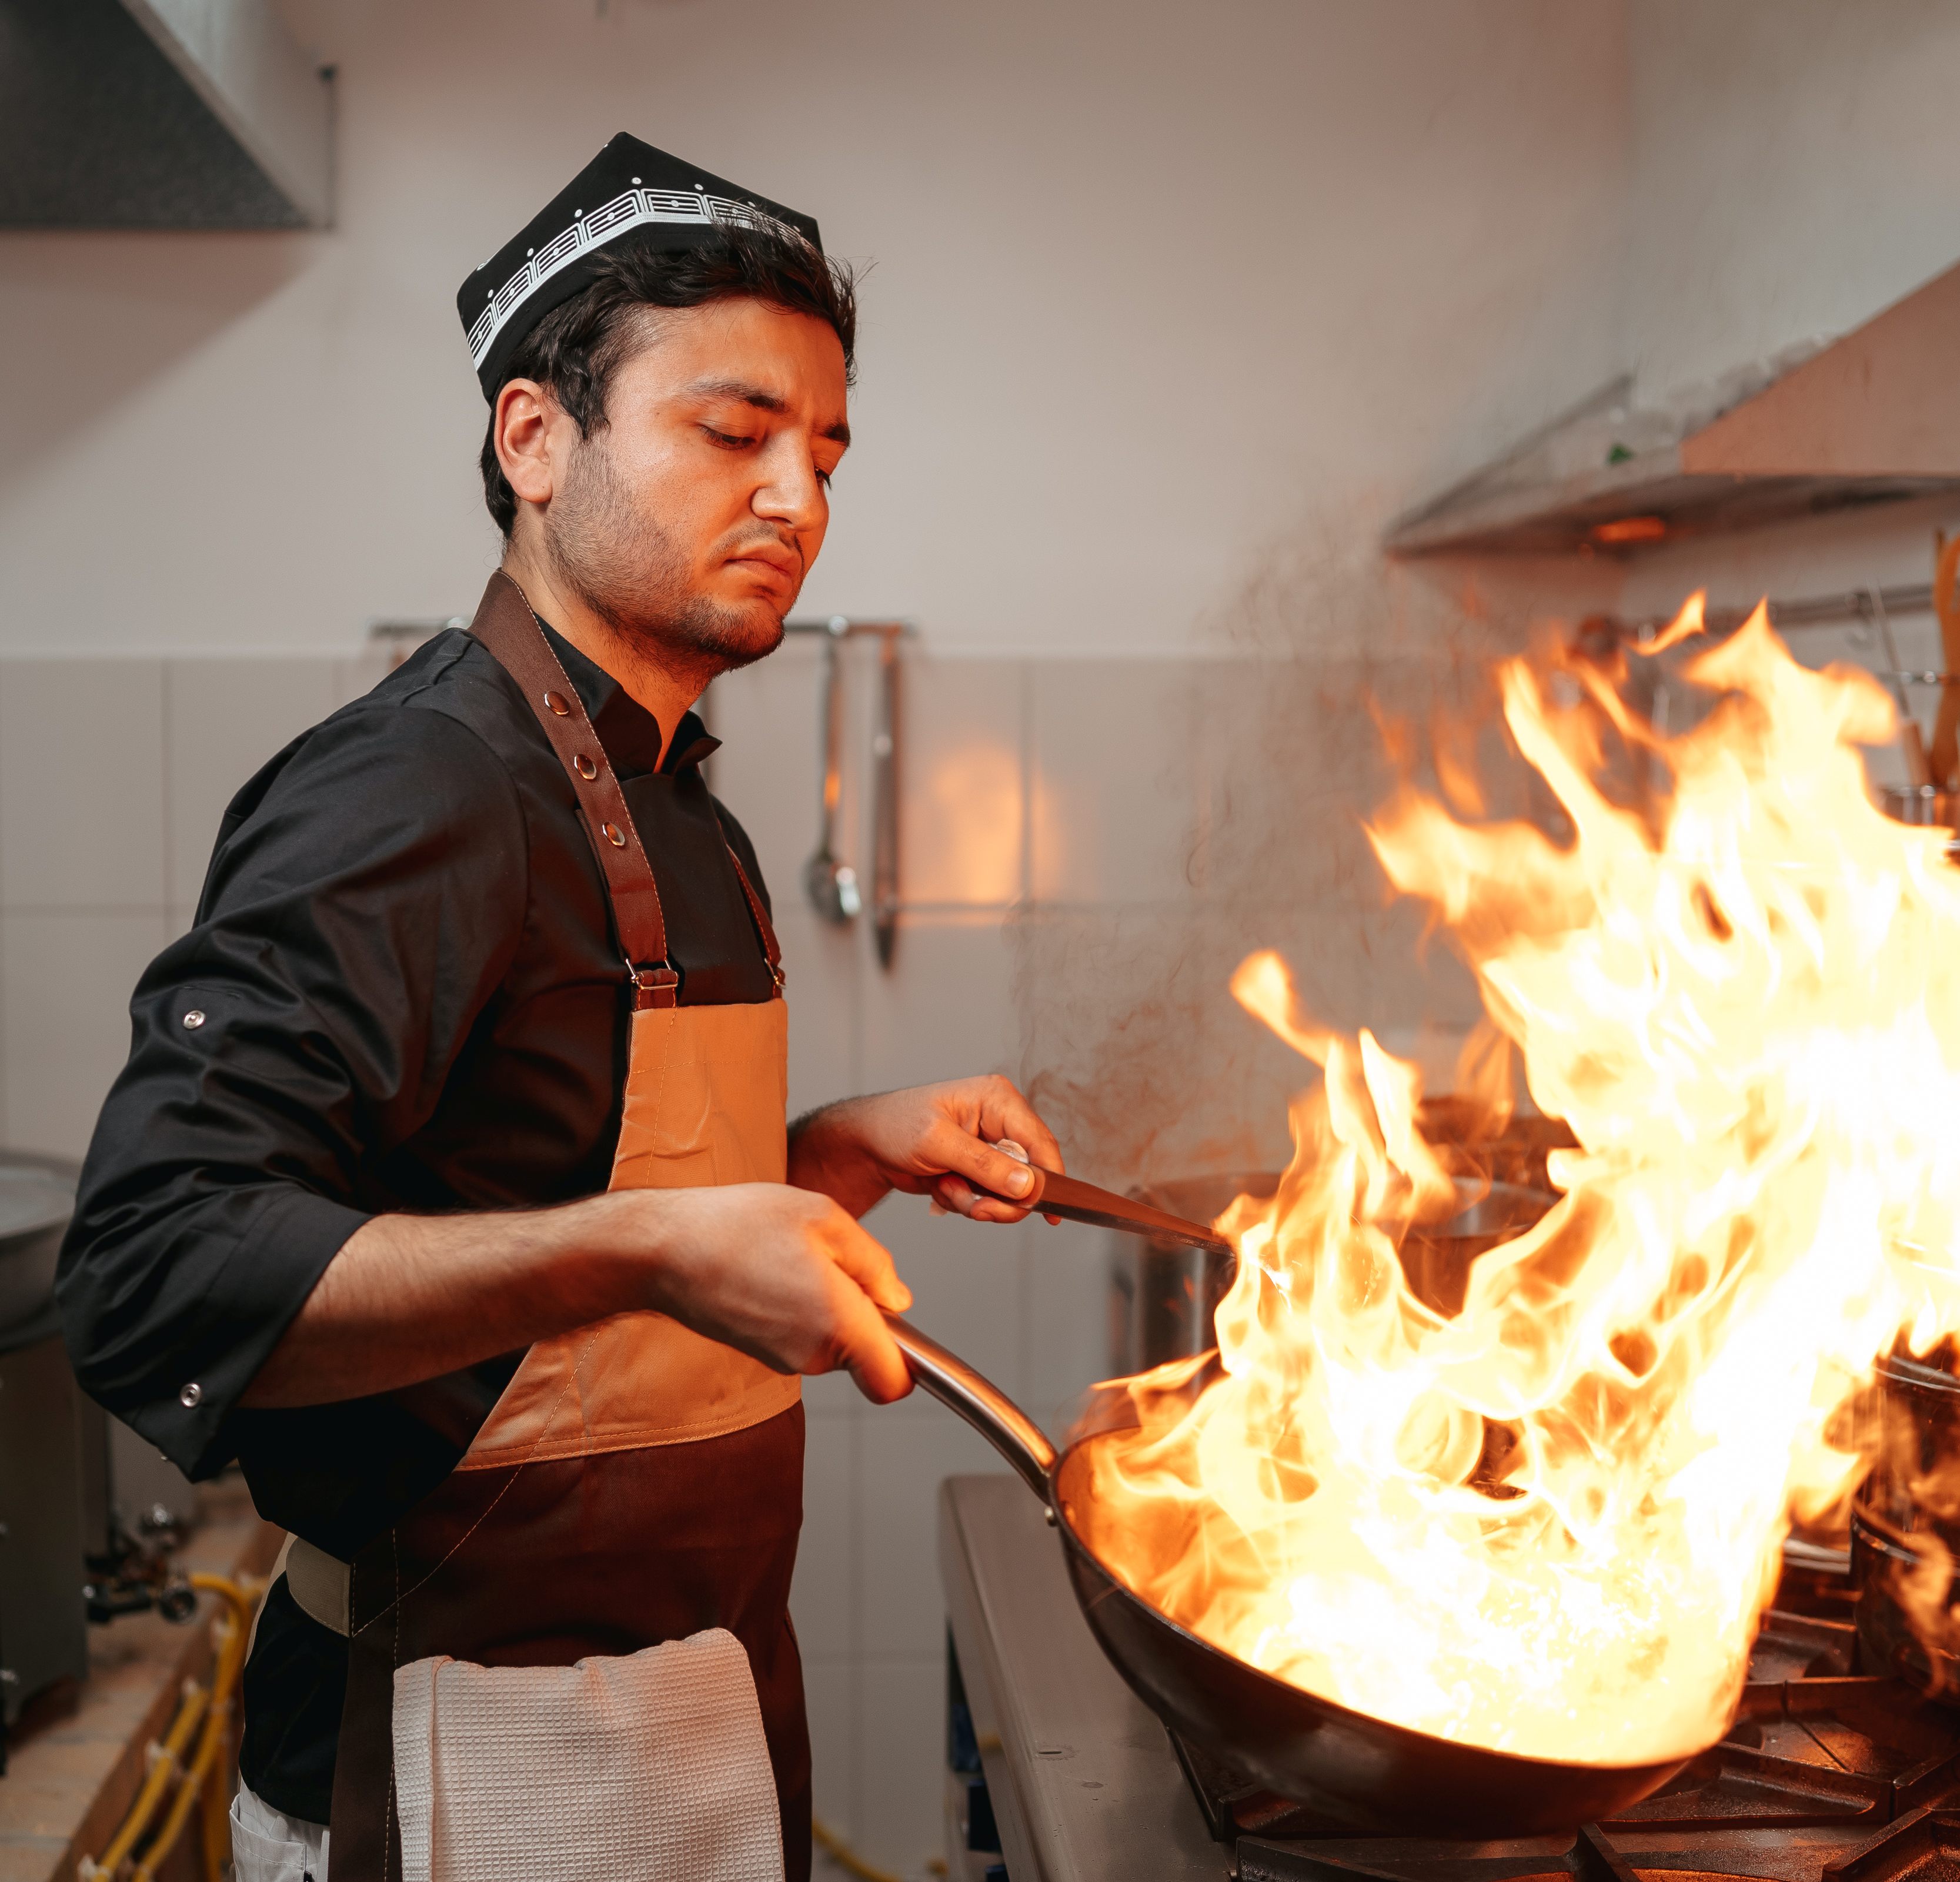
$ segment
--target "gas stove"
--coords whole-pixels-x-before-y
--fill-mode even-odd
[[[1236,1877],[1242,1882],[1522,1882],[1525,1878],[1628,1882],[1641,1875],[1755,1877],[1770,1882],[1952,1882],[1960,1875],[1960,1716],[1893,1680],[1859,1675],[1852,1626],[1831,1615],[1772,1611],[1758,1642],[1742,1709],[1731,1734],[1653,1798],[1573,1836],[1468,1843],[1355,1834],[1254,1785],[1166,1731],[1107,1664],[1080,1617],[1040,1505],[1010,1477],[950,1479],[941,1493],[940,1550],[950,1640],[947,1858],[955,1882],[1188,1882]]]

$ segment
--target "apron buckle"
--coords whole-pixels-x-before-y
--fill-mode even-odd
[[[648,967],[637,967],[628,962],[629,975],[634,991],[633,1009],[671,1007],[676,1004],[680,974],[670,963],[663,960]]]

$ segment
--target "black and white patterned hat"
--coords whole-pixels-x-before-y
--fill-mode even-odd
[[[822,250],[816,221],[621,132],[509,242],[469,275],[458,293],[457,307],[485,398],[494,400],[510,357],[519,342],[545,314],[581,291],[593,278],[593,259],[600,250],[628,237],[657,249],[680,249],[698,244],[720,224],[752,224],[765,218],[784,225]]]

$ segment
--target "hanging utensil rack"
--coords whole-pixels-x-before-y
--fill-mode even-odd
[[[826,833],[832,829],[839,782],[829,755],[838,748],[834,730],[840,708],[834,663],[842,644],[852,640],[877,640],[879,647],[878,701],[872,737],[872,873],[869,904],[880,965],[888,971],[893,962],[901,903],[899,831],[902,714],[899,644],[916,631],[909,622],[863,620],[839,615],[819,619],[791,619],[784,625],[789,634],[826,636],[828,665],[822,704],[824,760],[819,782],[821,827]],[[846,912],[828,899],[817,904],[826,917],[847,926],[858,911]],[[822,860],[838,866],[827,834],[819,850]]]

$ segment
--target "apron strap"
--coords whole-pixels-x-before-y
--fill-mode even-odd
[[[561,761],[572,786],[612,902],[619,938],[634,989],[635,1009],[675,1006],[679,978],[669,958],[664,917],[653,872],[612,768],[581,701],[517,584],[500,571],[492,575],[470,630],[517,682]]]
[[[612,902],[618,934],[634,990],[634,1009],[673,1007],[676,1003],[679,978],[670,958],[662,906],[651,866],[609,758],[580,698],[518,585],[500,570],[491,577],[470,631],[516,680],[561,761],[573,787]],[[744,895],[778,994],[784,982],[780,946],[767,912],[724,831],[724,844]]]
[[[777,990],[780,993],[786,981],[779,943],[767,911],[752,885],[746,869],[732,844],[728,843],[724,832],[724,845],[746,901]]]

